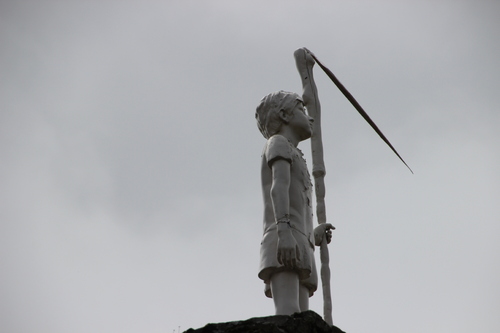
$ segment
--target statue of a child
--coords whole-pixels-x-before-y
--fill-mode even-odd
[[[298,94],[282,91],[278,91],[264,97],[255,111],[259,129],[267,141],[262,155],[261,176],[264,202],[263,237],[261,244],[261,255],[259,276],[264,282],[266,296],[273,298],[277,314],[289,314],[309,310],[309,298],[316,291],[318,280],[314,257],[314,244],[319,245],[325,235],[330,242],[332,225],[328,223],[322,224],[313,229],[312,208],[312,185],[306,163],[302,153],[297,147],[299,142],[311,138],[313,119],[307,115],[303,100]],[[305,50],[306,54],[302,63],[297,63],[298,68],[312,69],[315,60]],[[315,84],[311,77],[303,81],[305,94],[312,91],[307,85]],[[305,101],[313,96],[304,96]]]

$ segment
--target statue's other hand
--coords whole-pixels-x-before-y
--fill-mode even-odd
[[[278,238],[278,243],[277,258],[278,262],[286,267],[295,268],[300,257],[300,251],[296,241],[291,232],[287,232],[289,233],[281,234]]]
[[[321,245],[324,236],[325,237],[326,236],[327,243],[330,243],[332,238],[332,232],[335,228],[334,226],[329,223],[324,223],[319,225],[314,229],[314,233],[315,245],[317,246]]]

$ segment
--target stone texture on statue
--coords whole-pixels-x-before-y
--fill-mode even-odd
[[[257,317],[242,321],[237,321],[224,323],[208,324],[202,328],[196,329],[191,328],[183,333],[293,333],[299,332],[308,333],[345,333],[336,326],[329,326],[319,315],[312,311],[304,311],[306,312],[296,313],[290,316],[286,315],[280,315],[264,317]]]

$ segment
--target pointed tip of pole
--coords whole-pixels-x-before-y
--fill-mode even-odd
[[[409,166],[399,155],[398,153],[398,157],[399,156],[401,160],[409,170],[413,175],[414,173],[413,171]]]

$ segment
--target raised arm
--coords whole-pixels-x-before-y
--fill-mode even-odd
[[[302,48],[295,51],[294,54],[298,71],[301,78],[303,88],[303,92],[302,97],[305,105],[308,110],[310,116],[316,119],[320,112],[320,105],[316,85],[314,81],[313,72],[313,68],[315,61],[307,50]]]
[[[313,67],[315,62],[311,54],[306,49],[302,48],[295,51],[294,54],[298,71],[301,78],[303,89],[303,93],[302,97],[309,115],[314,119],[313,132],[311,139],[313,166],[312,174],[315,179],[316,205],[316,211],[319,224],[326,223],[326,213],[324,201],[325,193],[325,188],[323,178],[326,173],[323,157],[323,149],[321,135],[321,109],[316,86],[313,75]]]

